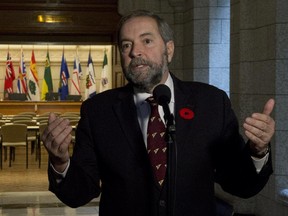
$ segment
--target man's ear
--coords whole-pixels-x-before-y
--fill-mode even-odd
[[[167,50],[168,59],[168,63],[170,63],[172,60],[174,53],[174,41],[170,40],[172,41],[168,41],[166,44]]]

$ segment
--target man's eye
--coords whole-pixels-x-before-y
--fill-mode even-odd
[[[126,43],[121,45],[123,46],[121,47],[123,51],[128,49],[132,46],[130,45],[132,44]]]
[[[145,39],[144,42],[145,44],[149,44],[153,41],[149,39]]]

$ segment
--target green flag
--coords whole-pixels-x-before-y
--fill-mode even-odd
[[[53,91],[53,85],[51,71],[50,63],[49,52],[47,51],[45,66],[44,77],[42,84],[41,99],[42,100],[46,100],[46,93],[54,92]]]

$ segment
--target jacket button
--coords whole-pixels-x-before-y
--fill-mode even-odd
[[[166,207],[166,203],[165,200],[160,200],[159,202],[159,206],[162,207]]]

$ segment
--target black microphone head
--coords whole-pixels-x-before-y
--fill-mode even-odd
[[[168,86],[164,85],[165,84],[161,84],[157,86],[156,86],[153,91],[153,95],[154,99],[158,102],[159,105],[163,106],[165,104],[169,104],[171,99],[171,92]]]

